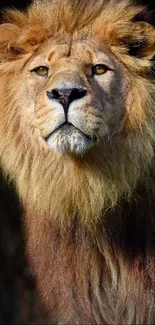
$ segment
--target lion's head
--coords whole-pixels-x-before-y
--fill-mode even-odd
[[[53,1],[36,2],[24,13],[16,11],[8,11],[4,16],[4,22],[0,27],[0,69],[1,73],[0,82],[0,102],[1,106],[0,117],[0,152],[2,164],[7,173],[16,181],[21,197],[32,202],[44,210],[43,206],[55,212],[60,209],[59,214],[63,214],[66,208],[66,215],[78,213],[88,220],[91,214],[98,219],[104,207],[113,206],[122,196],[131,194],[132,190],[147,169],[153,157],[155,88],[151,72],[151,60],[155,50],[155,33],[153,27],[147,23],[135,19],[143,8],[133,6],[130,2],[99,1],[67,0]],[[57,195],[62,203],[57,207]]]
[[[19,87],[21,102],[18,102],[24,113],[28,114],[34,124],[39,128],[42,140],[47,144],[48,148],[60,153],[72,153],[82,157],[93,148],[100,146],[100,151],[106,141],[107,144],[118,133],[125,114],[125,109],[127,105],[126,100],[128,96],[127,83],[123,67],[115,57],[105,46],[104,51],[90,36],[89,27],[85,32],[85,40],[81,31],[72,39],[71,35],[66,35],[66,39],[60,35],[52,42],[48,39],[28,61],[22,72],[22,77],[24,81]]]

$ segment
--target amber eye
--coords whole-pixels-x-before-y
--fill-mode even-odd
[[[95,75],[101,75],[105,73],[108,69],[108,67],[102,64],[97,64],[96,66],[95,64],[92,68],[92,74]]]
[[[48,71],[49,71],[48,67],[44,66],[39,66],[41,67],[37,67],[37,68],[33,70],[37,75],[42,76],[47,76],[48,75]]]

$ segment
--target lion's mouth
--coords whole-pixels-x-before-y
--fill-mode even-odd
[[[81,130],[72,124],[73,123],[67,122],[65,122],[62,124],[57,128],[50,133],[45,137],[45,141],[47,142],[49,138],[53,135],[59,130],[63,131],[64,135],[66,134],[67,135],[71,135],[75,130],[77,131],[89,141],[93,141],[95,142],[97,141],[97,137],[95,136],[90,136],[86,134]]]

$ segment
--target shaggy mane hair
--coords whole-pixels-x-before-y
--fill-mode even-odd
[[[25,211],[24,221],[27,237],[27,248],[29,259],[35,270],[39,288],[48,310],[51,324],[125,324],[155,324],[155,263],[154,259],[155,247],[154,167],[155,111],[155,84],[153,79],[151,59],[155,52],[155,32],[152,25],[135,19],[144,8],[132,5],[129,1],[73,0],[52,0],[50,1],[36,1],[24,12],[12,10],[6,11],[0,29],[0,153],[1,165],[6,175],[14,182]],[[40,146],[40,134],[38,129],[22,115],[19,99],[18,87],[21,82],[20,72],[24,69],[28,59],[38,51],[42,52],[42,45],[49,39],[62,41],[66,37],[71,38],[72,34],[80,33],[84,39],[86,29],[90,29],[92,38],[105,45],[124,66],[131,89],[127,102],[126,113],[118,136],[112,140],[111,146],[106,147],[102,155],[95,149],[82,158],[71,155],[59,155]]]

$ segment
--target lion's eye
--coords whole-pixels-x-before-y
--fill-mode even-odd
[[[48,71],[49,71],[48,67],[44,66],[39,66],[41,67],[38,67],[35,69],[33,71],[40,76],[47,76],[48,75]]]
[[[97,64],[96,66],[95,64],[92,68],[92,74],[95,75],[101,75],[105,73],[108,69],[108,67],[102,64]]]

